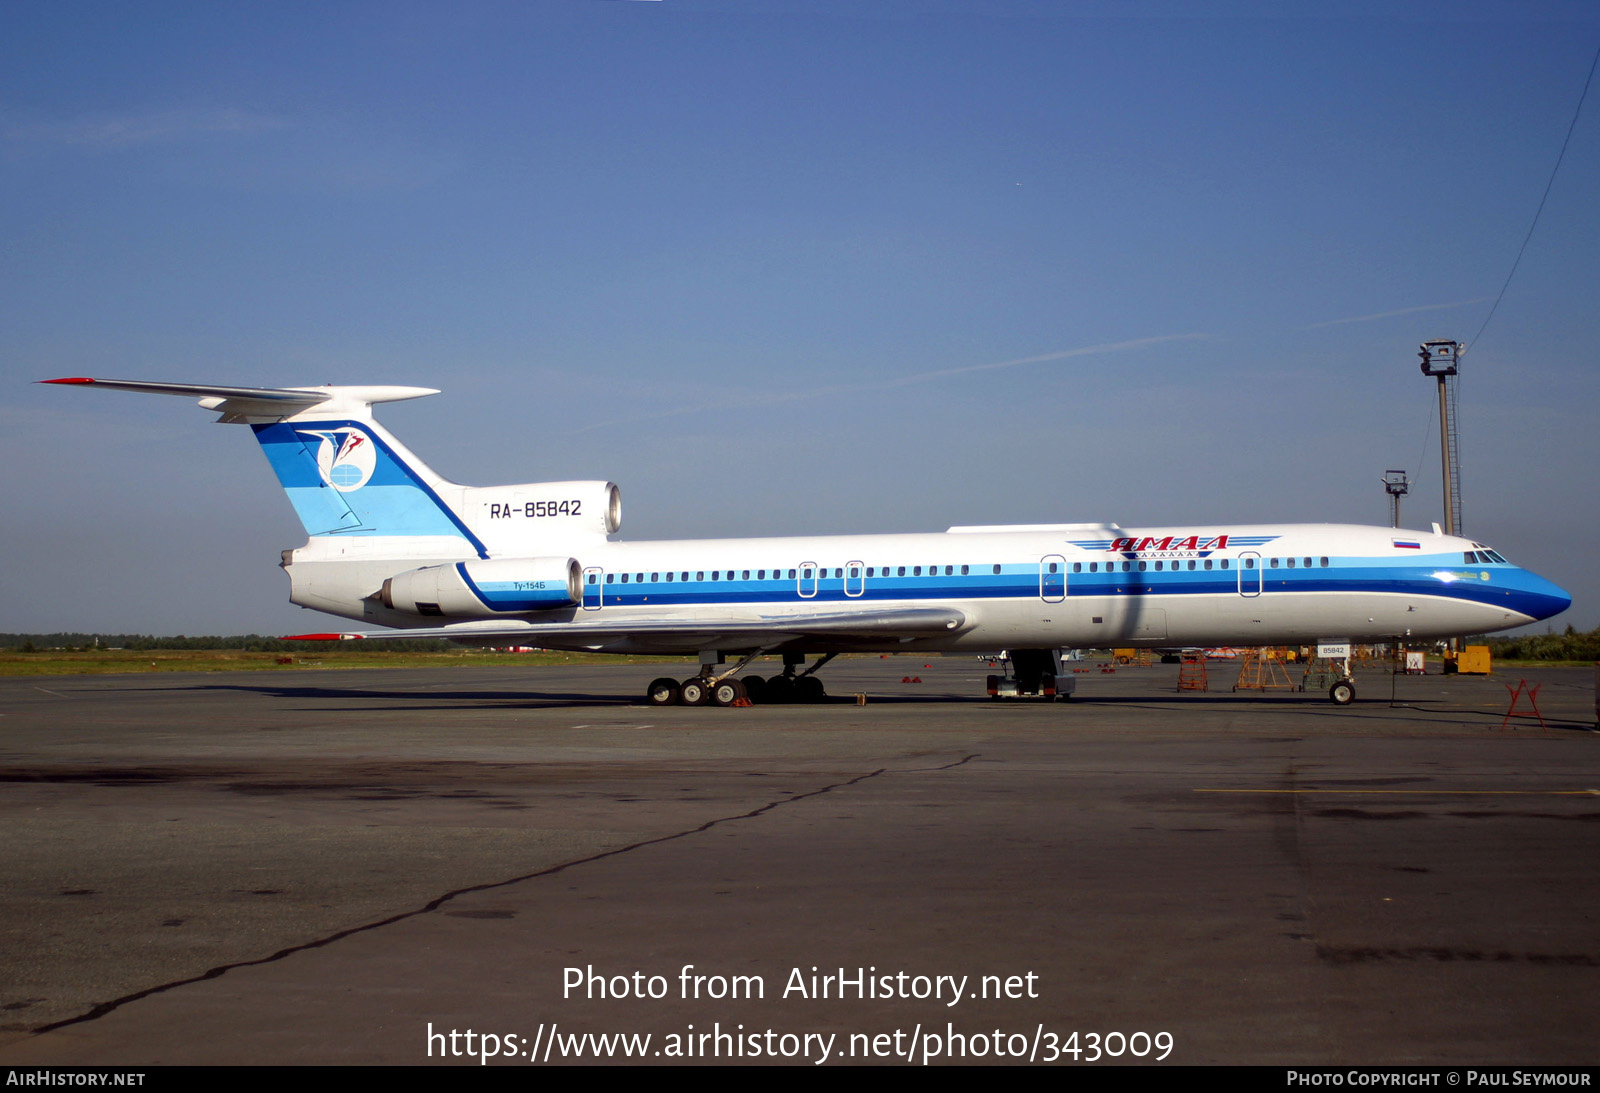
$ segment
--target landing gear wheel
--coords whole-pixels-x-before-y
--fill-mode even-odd
[[[667,677],[661,677],[651,682],[646,693],[647,704],[654,706],[670,706],[676,704],[680,698],[680,686],[677,681]]]
[[[726,707],[733,706],[737,700],[747,698],[747,693],[745,685],[736,679],[723,679],[710,687],[711,702],[720,707]]]
[[[746,691],[746,696],[752,703],[758,705],[767,701],[766,679],[759,676],[749,676],[742,681]]]
[[[825,689],[821,680],[814,676],[805,676],[797,679],[794,686],[796,699],[801,702],[821,702],[825,697]]]
[[[711,689],[701,677],[692,677],[682,682],[680,691],[682,704],[686,706],[705,706],[711,701]]]
[[[785,704],[795,700],[795,690],[793,678],[779,675],[771,677],[767,682],[764,693],[766,702],[770,704]]]
[[[1330,689],[1329,698],[1334,704],[1343,706],[1351,704],[1355,697],[1355,689],[1352,682],[1345,680],[1337,681]]]

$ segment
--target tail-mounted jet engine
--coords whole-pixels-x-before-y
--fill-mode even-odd
[[[385,607],[422,616],[483,617],[567,607],[580,602],[582,569],[575,558],[546,557],[542,558],[480,560],[424,567],[399,574],[384,581],[379,597]]]

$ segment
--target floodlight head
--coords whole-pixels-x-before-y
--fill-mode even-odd
[[[1421,370],[1425,375],[1434,376],[1457,375],[1461,349],[1460,344],[1452,340],[1437,340],[1423,343],[1420,347],[1418,354],[1422,361]]]

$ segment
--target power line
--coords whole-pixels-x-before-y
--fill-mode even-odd
[[[1591,85],[1597,67],[1600,63],[1600,49],[1597,49],[1576,108],[1559,153],[1531,223],[1505,281],[1482,325],[1468,346],[1475,346],[1495,313],[1509,286],[1535,230],[1566,152]]]

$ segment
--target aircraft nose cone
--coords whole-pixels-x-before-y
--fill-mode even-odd
[[[1514,608],[1536,620],[1546,619],[1562,613],[1572,604],[1571,596],[1556,584],[1535,574],[1525,572],[1514,597]]]

